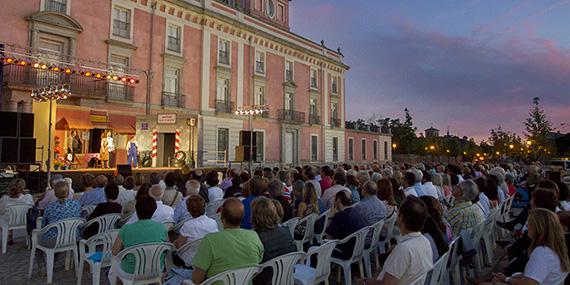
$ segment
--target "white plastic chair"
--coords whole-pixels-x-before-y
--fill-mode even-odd
[[[298,225],[303,224],[301,223],[306,222],[305,231],[302,239],[300,240],[295,240],[295,242],[297,246],[298,251],[304,251],[303,249],[304,244],[312,241],[314,234],[314,226],[317,216],[317,214],[311,214],[305,217],[304,217],[299,221]]]
[[[372,232],[371,243],[368,248],[365,248],[363,253],[364,263],[366,274],[369,278],[373,278],[372,274],[371,265],[371,254],[374,255],[376,268],[378,268],[380,263],[379,264],[379,260],[378,247],[380,246],[380,242],[379,237],[384,224],[384,220],[381,220],[368,227],[370,232]]]
[[[300,218],[296,217],[289,220],[282,224],[282,226],[287,227],[288,227],[289,231],[290,231],[291,237],[294,237],[294,232],[295,228],[298,224],[300,220]]]
[[[330,267],[332,253],[338,242],[337,240],[328,240],[318,247],[311,247],[307,253],[305,264],[299,264],[295,265],[294,278],[295,285],[306,285],[319,284],[323,282],[327,285],[329,284],[329,277],[331,270],[331,265]],[[316,254],[317,263],[315,268],[311,267],[311,257]]]
[[[52,224],[47,225],[43,228],[33,230],[32,235],[32,247],[31,251],[28,278],[31,279],[36,251],[37,250],[43,251],[46,255],[47,279],[48,284],[51,284],[53,280],[54,253],[72,251],[73,253],[73,261],[75,266],[75,270],[77,271],[78,259],[77,240],[79,227],[85,223],[85,220],[81,218],[70,218],[68,219],[64,219]],[[57,229],[57,235],[55,238],[55,245],[52,249],[41,245],[39,242],[40,237],[42,236],[51,229]]]
[[[98,224],[98,229],[97,234],[99,234],[117,228],[117,223],[121,216],[120,214],[115,213],[113,214],[108,214],[94,218],[88,221],[84,224],[83,229],[87,228],[92,225],[94,224]]]
[[[322,237],[328,226],[330,222],[331,214],[331,210],[329,209],[322,213],[318,216],[315,222],[315,224],[316,224],[320,223],[324,218],[322,230],[318,232],[315,231],[314,234],[315,238],[319,244],[320,243],[321,243],[323,238]]]
[[[211,218],[215,220],[216,216],[218,210],[222,205],[224,201],[225,200],[219,199],[221,200],[216,200],[208,203],[206,207],[206,215]]]
[[[449,261],[446,267],[445,272],[445,278],[448,282],[445,284],[459,284],[461,278],[461,274],[459,269],[459,262],[461,258],[458,250],[460,245],[460,241],[461,237],[459,236],[450,243],[449,248],[449,253],[448,257]]]
[[[201,285],[208,285],[219,284],[220,281],[224,285],[237,285],[250,284],[255,274],[259,272],[261,268],[260,266],[253,266],[234,270],[230,270],[223,272],[211,277],[200,284]],[[195,285],[190,280],[186,280],[182,283],[185,285]]]
[[[342,240],[338,242],[337,246],[348,242],[351,240],[355,239],[354,247],[352,255],[349,259],[346,260],[333,257],[331,257],[331,262],[337,264],[342,267],[344,278],[344,284],[351,284],[351,264],[358,262],[361,276],[363,279],[364,277],[363,258],[364,248],[366,236],[369,232],[369,228],[365,227],[354,233]]]
[[[8,237],[9,230],[26,229],[27,225],[27,211],[34,206],[27,204],[20,204],[18,205],[12,205],[5,208],[0,215],[0,226],[2,229],[2,254],[6,254],[7,249]],[[26,244],[30,243],[26,234]]]
[[[176,250],[177,253],[183,253],[184,252],[189,250],[193,248],[198,248],[198,247],[200,244],[202,239],[198,239],[190,242],[185,243],[183,246]],[[182,256],[179,254],[178,254],[180,258]],[[192,264],[186,264],[188,266]],[[174,263],[173,266],[175,266]]]
[[[495,249],[495,226],[497,215],[498,217],[499,210],[495,207],[485,221],[484,226],[482,238],[484,246],[484,261],[486,265],[492,265],[493,258],[493,254]]]
[[[268,268],[272,268],[272,280],[271,284],[288,285],[294,285],[294,278],[293,273],[295,265],[307,255],[303,252],[294,252],[279,256],[266,262],[261,264],[262,270]]]
[[[83,267],[86,261],[90,267],[92,274],[92,284],[96,285],[100,284],[100,276],[101,268],[103,268],[111,266],[112,256],[112,247],[116,238],[119,233],[120,229],[113,229],[115,230],[110,230],[97,234],[86,240],[80,240],[79,245],[79,265],[77,277],[77,283],[78,285],[82,283]],[[101,260],[96,261],[90,258],[97,254],[101,254]]]
[[[218,231],[222,231],[224,228],[223,223],[221,219],[221,213],[217,213],[215,219],[217,224],[218,230]]]
[[[389,248],[390,246],[391,248],[391,240],[393,237],[394,228],[395,226],[398,214],[397,212],[394,212],[391,217],[387,220],[386,219],[385,223],[387,226],[386,231],[386,235],[384,239],[380,241],[378,246],[380,253],[381,254],[382,254],[386,253]]]
[[[482,271],[482,251],[481,242],[483,234],[484,226],[485,221],[483,221],[471,228],[471,236],[476,253],[473,257],[473,258],[475,265],[475,271],[473,277],[477,277]]]
[[[98,205],[87,205],[89,206],[82,207],[81,209],[80,216],[86,218],[90,216],[96,207]]]
[[[127,285],[163,283],[162,282],[163,271],[169,272],[172,262],[171,258],[174,247],[171,243],[146,243],[127,248],[118,253],[116,257],[112,259],[111,272],[112,272],[109,277],[112,285],[116,285],[116,279],[119,278],[123,284]],[[121,261],[128,255],[134,256],[134,272],[131,274],[123,272],[119,269]],[[164,261],[164,266],[162,265]]]
[[[443,283],[445,271],[445,268],[447,265],[449,254],[449,250],[437,260],[432,269],[428,272],[427,277],[425,281],[425,285],[438,285]]]

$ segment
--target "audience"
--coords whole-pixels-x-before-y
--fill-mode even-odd
[[[424,194],[435,198],[439,198],[438,190],[436,188],[432,182],[432,175],[427,172],[428,171],[422,171],[422,190]]]
[[[187,181],[185,187],[186,191],[184,196],[174,209],[174,214],[173,218],[175,223],[177,224],[183,221],[185,221],[191,218],[191,216],[188,210],[187,203],[187,199],[192,195],[199,195],[200,188],[201,186],[199,181],[191,179]]]
[[[128,202],[134,200],[137,193],[135,189],[135,178],[132,176],[127,176],[129,177],[125,178],[123,183],[122,184],[122,190],[120,186],[119,189],[119,193],[116,202],[122,205],[124,205]]]
[[[241,176],[235,175],[231,181],[232,184],[224,191],[224,197],[222,198],[226,199],[232,197],[236,197],[238,198],[243,196],[242,180]]]
[[[452,194],[455,199],[455,204],[448,212],[447,219],[452,228],[453,237],[460,235],[461,231],[469,229],[475,226],[484,220],[484,214],[481,208],[471,202],[471,201],[480,194],[476,183],[471,180],[464,180],[454,187]]]
[[[354,209],[354,207],[350,208],[351,202],[349,194],[347,191],[338,191],[335,197],[335,201],[332,210],[334,214],[329,226],[325,229],[326,239],[336,239],[341,240],[345,238],[366,226],[363,215],[362,217],[359,212]],[[344,259],[349,259],[352,255],[355,243],[355,240],[351,240],[346,243],[337,246],[333,252],[333,257]]]
[[[135,212],[136,210],[135,205],[136,207],[136,200],[141,197],[149,195],[149,191],[151,186],[151,184],[147,183],[143,183],[138,189],[134,200],[129,201],[124,204],[126,205],[122,205],[121,220],[123,223],[127,222],[130,218]]]
[[[52,189],[47,189],[45,193],[39,196],[39,201],[37,205],[39,209],[46,209],[50,204],[59,200],[56,196],[54,190]],[[52,176],[50,180],[52,187],[59,182],[63,182],[63,176],[60,174],[56,174]],[[68,189],[68,199],[73,199],[74,193],[71,189]]]
[[[164,182],[166,186],[162,200],[163,204],[168,206],[173,207],[179,203],[182,198],[182,193],[177,190],[176,181],[176,176],[174,172],[168,172],[165,177]]]
[[[206,279],[224,271],[234,269],[257,265],[263,260],[264,248],[262,243],[257,234],[253,231],[244,229],[240,229],[240,224],[244,217],[244,205],[236,198],[228,198],[223,203],[221,209],[221,218],[224,228],[222,231],[206,235],[202,240],[192,261],[192,282],[196,284],[200,284]]]
[[[378,192],[377,197],[383,202],[386,209],[386,219],[389,219],[397,210],[397,204],[395,199],[392,185],[389,179],[385,178],[381,178],[377,183]]]
[[[42,222],[42,227],[52,224],[64,219],[71,218],[79,218],[81,208],[79,202],[68,198],[69,192],[69,185],[63,181],[59,181],[54,186],[54,192],[55,196],[58,200],[55,202],[48,205],[44,212]],[[54,247],[57,235],[57,229],[53,228],[46,232],[40,239],[40,244],[47,247]]]
[[[411,172],[407,172],[404,174],[404,178],[403,183],[405,196],[407,197],[411,195],[412,196],[418,197],[418,194],[415,187],[414,187],[416,176]]]
[[[148,193],[150,197],[154,199],[156,204],[156,210],[152,216],[152,220],[160,223],[170,228],[174,222],[173,218],[174,212],[173,208],[169,206],[163,204],[162,199],[163,193],[164,195],[164,190],[158,184],[154,184],[156,185],[151,186]],[[126,224],[132,224],[139,220],[136,211],[129,220]]]
[[[313,184],[318,198],[320,198],[323,193],[319,182],[316,179],[316,174],[312,167],[308,167],[304,170],[303,174],[303,178],[304,176],[305,183],[309,183]]]
[[[378,188],[376,183],[372,181],[367,181],[362,187],[362,193],[364,198],[355,206],[354,205],[354,210],[363,218],[364,226],[370,226],[383,219],[387,217],[387,210],[383,202],[379,200],[377,196],[378,192]]]
[[[346,176],[346,187],[351,191],[352,203],[356,203],[360,201],[360,193],[359,191],[360,187],[357,177],[356,179],[356,174],[353,170],[349,170]]]
[[[268,184],[268,190],[272,198],[278,201],[281,205],[283,212],[282,222],[285,222],[291,219],[293,215],[293,209],[290,203],[285,199],[284,195],[284,191],[285,187],[281,181],[275,179]]]
[[[82,208],[83,207],[91,205],[96,205],[100,203],[104,203],[106,200],[106,198],[104,190],[106,185],[107,185],[108,181],[107,177],[103,175],[98,175],[95,179],[94,184],[95,188],[88,192],[83,193],[79,199],[79,202]]]
[[[117,203],[116,200],[119,194],[119,190],[116,184],[108,184],[104,190],[106,196],[107,202],[98,204],[93,211],[89,216],[87,220],[91,220],[95,218],[103,215],[116,213],[121,215],[122,209],[121,204]],[[83,234],[83,238],[87,239],[92,236],[96,234],[99,228],[98,224],[94,224],[84,229]]]
[[[0,198],[0,219],[4,219],[7,218],[2,215],[6,208],[10,206],[17,205],[32,205],[34,204],[32,196],[29,194],[25,194],[23,193],[26,187],[26,183],[24,179],[16,178],[10,181],[7,187],[7,195],[5,195]],[[7,244],[12,245],[13,243],[13,234],[12,230],[8,230]]]
[[[330,209],[335,202],[335,198],[338,192],[343,191],[347,192],[351,199],[351,190],[344,186],[346,183],[346,175],[342,172],[335,172],[333,178],[333,184],[322,196],[322,201],[324,205],[325,209]]]

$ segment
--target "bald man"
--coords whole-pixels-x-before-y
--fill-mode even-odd
[[[195,284],[199,284],[208,278],[224,271],[257,265],[262,261],[264,249],[262,244],[256,232],[239,228],[244,214],[244,205],[236,198],[228,198],[223,202],[221,213],[221,219],[224,226],[224,230],[220,232],[206,235],[202,240],[193,259],[193,265],[192,280]]]
[[[164,196],[164,191],[160,185],[156,184],[149,189],[149,196],[156,201],[157,207],[151,219],[152,220],[164,224],[168,227],[170,227],[175,223],[173,218],[174,214],[174,210],[173,208],[163,204],[162,200],[163,194]],[[137,216],[136,211],[131,217],[127,223],[127,224],[131,224],[139,220]]]

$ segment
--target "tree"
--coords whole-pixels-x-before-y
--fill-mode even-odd
[[[524,133],[527,139],[529,150],[534,153],[537,158],[547,153],[551,153],[551,146],[547,139],[548,136],[554,129],[551,122],[547,118],[545,112],[540,107],[540,97],[533,97],[533,105],[530,109],[529,113],[529,117],[524,121],[525,127],[525,131]]]
[[[397,153],[407,153],[405,154],[416,153],[419,149],[419,142],[417,138],[416,133],[417,128],[413,127],[413,120],[409,111],[406,107],[404,110],[405,115],[405,119],[403,123],[399,118],[389,120],[389,127],[390,127],[393,136],[392,141],[397,145],[396,150]],[[385,118],[384,120],[378,120],[379,125],[386,125],[388,122]]]
[[[507,155],[511,157],[516,156],[520,154],[520,150],[523,145],[522,141],[520,137],[513,133],[508,131],[504,131],[500,125],[498,128],[491,130],[489,139],[488,140],[492,148],[492,153],[499,157],[503,155]]]

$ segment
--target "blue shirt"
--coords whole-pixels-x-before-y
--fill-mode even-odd
[[[85,191],[81,197],[80,196],[79,202],[81,205],[81,207],[83,207],[91,205],[96,205],[100,203],[105,203],[106,201],[106,196],[104,190],[104,188],[94,188],[90,191],[86,192]]]
[[[244,208],[244,214],[241,225],[241,228],[248,229],[252,229],[251,218],[251,205],[252,201],[259,197],[255,195],[251,195],[242,201]]]
[[[191,218],[190,214],[188,211],[186,202],[188,198],[189,197],[184,197],[176,206],[174,210],[174,214],[173,218],[175,223],[177,224],[190,218]]]
[[[79,218],[81,209],[79,202],[75,200],[67,199],[62,203],[58,201],[52,203],[45,209],[44,214],[42,221],[42,228],[49,224],[52,224],[64,219],[71,218]],[[44,234],[42,238],[47,239],[54,239],[57,235],[57,229],[53,228],[48,231]]]
[[[359,204],[357,204],[354,208],[360,215],[363,219],[365,226],[369,226],[383,219],[387,216],[387,210],[383,202],[381,201],[375,196],[370,196],[361,200]]]
[[[424,196],[423,186],[422,186],[421,182],[416,182],[413,186],[414,190],[415,189],[418,196],[419,197]]]

